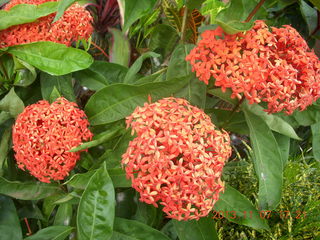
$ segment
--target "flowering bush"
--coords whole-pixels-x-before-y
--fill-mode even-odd
[[[225,132],[217,130],[211,120],[201,109],[191,106],[186,100],[172,97],[162,99],[157,102],[139,107],[127,118],[127,127],[132,126],[132,131],[137,133],[137,137],[129,143],[129,147],[123,157],[122,163],[125,167],[127,175],[132,181],[132,185],[140,194],[140,200],[158,207],[157,201],[164,206],[163,210],[168,216],[179,220],[198,219],[207,215],[211,211],[214,204],[219,198],[219,193],[224,190],[224,185],[220,180],[224,163],[230,156],[231,152],[229,135]]]
[[[202,35],[202,39],[186,58],[192,64],[193,68],[200,80],[208,84],[209,78],[214,77],[216,86],[221,87],[223,92],[229,87],[232,91],[232,98],[242,98],[242,94],[248,100],[250,104],[264,102],[268,103],[267,113],[272,113],[279,112],[283,110],[288,114],[292,114],[295,109],[303,110],[319,98],[320,94],[320,62],[317,56],[309,48],[306,42],[295,29],[287,25],[282,28],[278,28],[272,27],[272,33],[263,21],[256,21],[254,27],[249,31],[232,35],[225,34],[220,26],[214,30],[207,30]]]
[[[0,48],[40,41],[50,41],[63,44],[70,46],[72,42],[82,39],[88,39],[94,30],[91,24],[93,19],[89,12],[85,10],[85,8],[77,3],[75,3],[65,11],[63,15],[60,19],[53,23],[52,22],[56,14],[52,14],[41,18],[34,22],[13,26],[4,30],[0,31]],[[4,8],[4,10],[9,10],[13,7],[19,4],[29,4],[38,5],[47,2],[52,2],[58,0],[11,0]]]
[[[85,114],[82,110],[78,109],[76,104],[69,101],[63,98],[60,98],[50,105],[47,101],[41,101],[26,107],[22,113],[18,116],[13,128],[13,148],[15,152],[15,157],[19,168],[23,170],[27,169],[30,173],[41,181],[49,183],[52,180],[63,180],[74,167],[80,156],[80,152],[69,152],[73,147],[77,146],[83,142],[91,139],[92,134],[88,128],[89,123],[86,118]]]

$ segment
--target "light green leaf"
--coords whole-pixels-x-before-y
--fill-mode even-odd
[[[138,106],[142,106],[147,100],[149,95],[151,95],[153,101],[169,96],[176,92],[184,86],[186,85],[186,78],[178,78],[170,81],[153,83],[149,83],[137,86],[133,85],[119,84],[115,84],[102,89],[94,94],[89,100],[85,108],[86,113],[92,125],[97,125],[110,123],[126,117]]]
[[[130,44],[128,39],[127,38],[120,30],[116,29],[110,29],[110,32],[113,36],[109,54],[111,63],[114,63],[127,67],[129,66],[130,56]]]
[[[41,229],[33,235],[24,239],[25,240],[63,240],[68,236],[69,236],[72,231],[74,228],[67,226],[49,226],[49,227]]]
[[[224,193],[220,194],[219,199],[214,206],[214,218],[217,218],[218,214],[232,222],[250,227],[259,230],[270,230],[270,229],[265,219],[261,218],[260,213],[248,199],[238,191],[230,186],[227,185],[225,189]]]
[[[14,55],[18,58],[43,71],[52,75],[64,75],[69,73],[87,68],[92,64],[93,60],[90,54],[82,50],[66,46],[62,44],[51,42],[36,42],[32,43],[14,46],[8,48],[8,52]]]
[[[50,103],[53,103],[56,99],[61,97],[60,93],[59,92],[55,86],[54,87],[50,95],[49,99]]]
[[[12,117],[17,117],[24,109],[24,104],[22,100],[17,96],[14,90],[14,88],[11,88],[11,89],[7,95],[0,101],[0,110],[4,111],[9,112]]]
[[[106,169],[100,167],[94,174],[91,178],[81,198],[78,209],[77,220],[77,224],[78,240],[106,240],[110,239],[112,235],[114,218],[115,212],[115,194],[113,185],[111,180]]]
[[[314,123],[316,124],[311,125],[312,137],[312,152],[315,159],[319,161],[320,159],[320,122]]]
[[[0,10],[0,30],[2,30],[10,27],[16,25],[33,22],[37,19],[48,15],[57,11],[58,2],[46,2],[44,3],[39,5],[23,4],[19,4],[13,7],[8,11],[4,10]]]

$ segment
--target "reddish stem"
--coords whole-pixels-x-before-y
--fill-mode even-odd
[[[25,235],[29,236],[32,235],[32,232],[29,225],[27,218],[24,218],[24,220],[28,230],[28,233]]]
[[[102,54],[108,59],[109,59],[109,57],[107,53],[105,53],[105,51],[93,42],[91,42],[92,45],[100,51],[101,51]]]
[[[249,22],[257,12],[263,4],[264,4],[265,0],[260,0],[260,1],[251,12],[245,21],[245,22]]]

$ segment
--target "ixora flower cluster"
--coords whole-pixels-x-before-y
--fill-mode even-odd
[[[320,62],[316,55],[309,48],[305,41],[293,27],[284,25],[282,29],[273,27],[271,32],[267,25],[262,21],[258,19],[252,29],[246,32],[233,35],[224,34],[220,27],[214,30],[207,30],[202,35],[202,39],[186,58],[191,64],[193,69],[200,80],[208,84],[210,77],[214,77],[216,86],[221,87],[223,92],[229,87],[232,91],[232,98],[237,98],[241,99],[243,94],[250,104],[257,103],[262,101],[267,103],[268,107],[265,111],[269,113],[284,111],[288,114],[292,114],[295,109],[303,110],[320,96]]]
[[[82,39],[88,39],[94,30],[91,24],[93,19],[89,12],[82,6],[77,3],[73,3],[64,13],[60,19],[53,23],[52,22],[55,16],[55,13],[49,15],[41,18],[34,22],[13,26],[4,30],[0,31],[0,48],[40,41],[50,41],[63,44],[70,46],[72,42]],[[9,10],[14,6],[20,4],[28,4],[39,5],[43,3],[58,0],[11,0],[4,8],[4,10]]]
[[[92,134],[88,129],[89,123],[84,112],[78,108],[76,104],[63,98],[59,98],[50,105],[48,102],[43,100],[26,107],[22,113],[17,118],[13,130],[13,148],[15,152],[15,157],[19,168],[29,170],[31,174],[43,182],[50,183],[50,180],[63,180],[73,168],[80,157],[80,152],[68,152],[72,148],[79,145],[83,142],[92,138]]]
[[[163,211],[171,218],[179,220],[198,219],[208,214],[219,197],[219,193],[224,190],[224,185],[220,178],[225,161],[230,157],[231,151],[229,135],[225,132],[217,130],[207,115],[201,110],[191,105],[184,99],[170,97],[151,104],[146,103],[143,107],[137,107],[133,113],[126,119],[127,125],[132,127],[132,133],[136,132],[137,137],[129,143],[128,149],[122,157],[122,163],[125,168],[127,175],[132,181],[132,185],[140,194],[140,200],[158,207],[158,201],[163,207]]]

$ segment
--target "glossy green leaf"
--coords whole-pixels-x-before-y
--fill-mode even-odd
[[[92,141],[84,143],[70,150],[69,152],[75,152],[97,146],[115,137],[120,133],[123,128],[121,126],[117,126],[104,132],[94,137],[94,138]]]
[[[7,128],[3,133],[0,142],[0,176],[4,175],[3,174],[3,167],[4,163],[7,158],[7,155],[9,150],[11,134],[11,128]]]
[[[206,93],[206,85],[198,79],[195,75],[191,70],[191,66],[189,62],[185,61],[185,58],[194,47],[194,45],[190,44],[185,45],[180,43],[175,49],[171,56],[168,66],[167,74],[166,76],[168,80],[179,77],[187,77],[188,84],[183,88],[175,94],[175,97],[180,97],[184,98],[190,102],[190,104],[203,108],[205,107]]]
[[[248,198],[243,195],[238,191],[230,186],[227,185],[225,189],[224,193],[220,194],[219,199],[214,206],[214,210],[213,217],[219,219],[218,214],[232,222],[250,227],[259,230],[269,230],[269,227],[265,219],[260,216],[260,211],[258,211]]]
[[[156,58],[160,56],[159,54],[152,52],[145,52],[147,53],[143,53],[133,64],[129,69],[125,77],[123,82],[129,84],[134,82],[135,76],[140,70],[142,66],[144,60],[148,58]]]
[[[17,199],[24,200],[37,200],[42,199],[47,197],[61,192],[61,189],[56,185],[52,184],[48,184],[37,182],[27,182],[9,181],[1,177],[0,178],[0,194],[3,194]]]
[[[135,86],[136,85],[115,84],[102,89],[94,94],[90,99],[85,107],[85,110],[91,124],[93,125],[97,125],[109,123],[122,119],[129,115],[138,105],[142,105],[148,101],[148,95],[151,95],[153,102],[161,98],[168,97],[186,85],[186,78],[178,78],[170,81],[155,83],[151,83]]]
[[[85,189],[90,179],[95,173],[96,171],[94,170],[92,170],[85,173],[77,174],[73,175],[69,180],[64,183],[65,186],[66,184],[71,187],[79,189]]]
[[[82,50],[66,46],[62,44],[51,42],[36,42],[28,44],[18,45],[8,48],[8,52],[14,55],[18,58],[43,71],[52,75],[64,75],[76,71],[87,68],[92,64],[93,58],[86,52]]]
[[[65,240],[67,236],[69,236],[72,231],[74,228],[67,226],[50,226],[46,228],[44,228],[42,229],[37,232],[31,236],[24,239],[25,240]]]
[[[261,106],[257,104],[247,104],[245,107],[247,110],[264,120],[271,130],[292,138],[294,139],[301,140],[291,125],[281,118],[273,114],[269,114],[265,112]]]
[[[128,68],[118,64],[101,61],[95,61],[89,68],[73,73],[74,79],[79,80],[81,85],[86,87],[92,90],[97,91],[113,83],[118,83],[122,82],[128,70]]]
[[[12,117],[17,117],[17,115],[21,113],[24,109],[24,104],[23,102],[15,92],[13,87],[11,89],[7,95],[5,95],[5,97],[1,99],[0,104],[0,110],[4,111],[9,112]]]
[[[159,231],[144,224],[137,221],[120,218],[116,217],[118,218],[115,218],[114,227],[114,231],[111,240],[147,240],[170,240],[168,237]]]
[[[222,10],[218,13],[215,19],[216,22],[222,27],[225,32],[229,34],[233,34],[251,29],[253,25],[253,22],[244,22],[257,3],[253,0],[240,0],[236,1],[231,1],[231,2],[229,7]]]
[[[313,33],[317,27],[317,19],[318,19],[317,15],[317,11],[316,9],[312,7],[307,3],[303,0],[300,0],[300,8],[302,15],[306,22],[308,27],[309,33],[309,35]],[[320,7],[320,4],[319,5]]]
[[[250,130],[250,139],[253,147],[254,157],[254,165],[259,181],[259,190],[258,194],[259,204],[262,210],[272,210],[276,208],[279,203],[281,198],[282,186],[282,157],[281,152],[273,134],[271,130],[265,122],[259,117],[255,115],[248,110],[244,109],[246,120]]]
[[[57,212],[56,212],[54,221],[53,225],[68,226],[69,226],[72,218],[72,204],[68,203],[64,203],[60,205],[59,206]]]
[[[319,161],[320,159],[320,122],[311,125],[312,137],[312,152],[315,159]]]
[[[52,23],[56,22],[57,20],[63,16],[65,10],[67,10],[67,8],[71,6],[73,3],[77,1],[78,0],[63,0],[59,1],[59,4],[57,8],[57,13]]]
[[[23,4],[19,4],[13,7],[8,11],[2,10],[0,10],[0,30],[2,30],[10,27],[10,26],[33,22],[37,19],[48,15],[55,12],[57,10],[58,2],[45,2],[45,3],[38,5]]]
[[[0,230],[1,240],[21,240],[22,238],[22,233],[18,215],[17,214],[16,209],[14,203],[12,199],[6,196],[1,196],[0,194]]]
[[[80,203],[78,208],[77,221],[77,225],[78,239],[81,240],[108,240],[112,235],[113,224],[114,220],[115,204],[115,197],[114,188],[111,180],[106,169],[101,168],[94,173],[94,174],[90,179],[86,188],[81,198]]]
[[[179,240],[219,240],[216,230],[214,220],[209,216],[201,218],[197,221],[197,220],[182,221],[172,220],[174,224],[177,233],[179,237]]]
[[[124,32],[128,30],[131,25],[140,18],[145,15],[151,12],[154,6],[157,1],[155,0],[124,0],[124,23],[123,30]]]
[[[37,74],[35,68],[29,64],[19,59],[15,58],[15,69],[16,73],[14,81],[14,86],[17,86],[26,87],[30,85],[36,80]]]
[[[40,75],[41,92],[43,99],[52,101],[51,100],[51,96],[54,91],[56,87],[56,91],[60,94],[55,93],[56,96],[52,96],[56,98],[60,95],[61,95],[70,101],[76,101],[76,98],[74,93],[74,89],[72,83],[72,78],[71,74],[69,74],[61,76],[53,76],[43,72]]]
[[[128,39],[127,38],[120,30],[116,29],[110,29],[113,38],[112,39],[111,46],[109,50],[110,60],[111,63],[113,63],[121,65],[125,67],[129,67],[130,55],[130,44]]]

